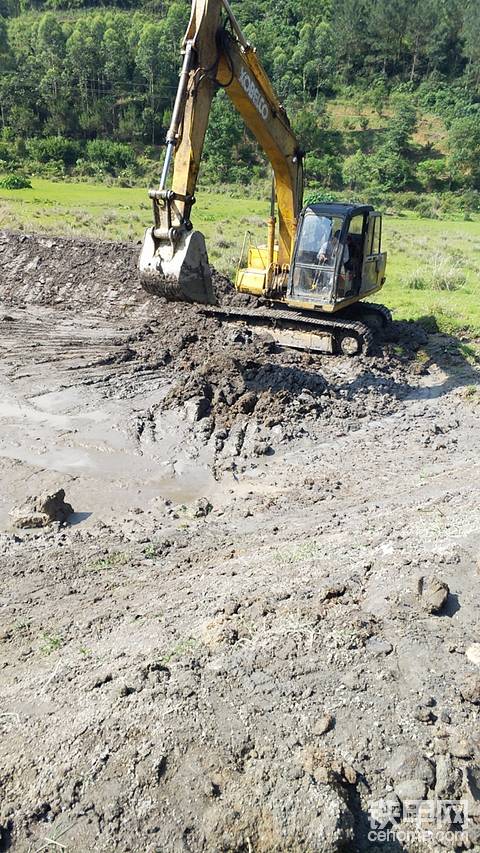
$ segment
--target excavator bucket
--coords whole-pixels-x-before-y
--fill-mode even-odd
[[[143,289],[151,294],[164,297],[169,301],[207,304],[216,305],[216,300],[213,288],[204,235],[197,231],[183,232],[174,245],[156,240],[153,227],[146,230],[139,260],[140,281]]]

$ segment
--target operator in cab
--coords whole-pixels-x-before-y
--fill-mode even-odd
[[[334,265],[336,260],[337,254],[341,245],[339,240],[340,236],[340,231],[338,228],[321,246],[318,255],[319,262],[323,264]],[[345,271],[350,259],[350,254],[348,246],[346,244],[343,248],[343,255],[341,263]]]

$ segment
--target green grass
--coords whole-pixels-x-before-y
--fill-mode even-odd
[[[100,571],[117,567],[122,566],[126,563],[128,559],[127,555],[119,552],[113,552],[110,554],[91,562],[86,566],[87,570],[94,571]]]
[[[384,217],[384,247],[389,253],[386,285],[379,299],[391,308],[398,319],[434,318],[441,330],[480,335],[480,221],[429,220],[407,215]],[[151,208],[145,188],[123,188],[83,183],[57,182],[32,178],[32,189],[16,190],[0,190],[0,227],[69,235],[85,235],[106,239],[141,240],[144,228],[151,223]],[[222,271],[232,275],[237,265],[245,232],[250,230],[254,242],[263,243],[266,238],[265,222],[268,215],[268,201],[240,197],[236,194],[199,192],[193,215],[194,226],[205,234],[211,262]],[[449,290],[429,286],[429,273],[440,258],[442,269],[454,268],[462,271],[461,285]],[[419,288],[408,286],[413,280],[428,284]]]
[[[41,652],[45,655],[49,655],[60,648],[63,644],[63,637],[45,632],[42,634],[43,644],[41,647]]]
[[[384,247],[389,255],[387,270],[387,281],[381,299],[392,309],[397,319],[419,319],[433,317],[441,330],[453,333],[463,331],[480,336],[480,222],[446,221],[386,217],[384,224]],[[428,282],[432,267],[438,267],[439,257],[444,268],[452,267],[452,281],[458,279],[458,271],[461,270],[464,283],[451,289],[439,289],[433,282],[431,287],[417,289],[406,286],[413,278]]]

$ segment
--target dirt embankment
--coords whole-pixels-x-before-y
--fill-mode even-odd
[[[205,317],[197,308],[155,302],[138,290],[133,246],[5,234],[0,235],[0,472],[2,477],[0,552],[0,850],[197,851],[356,853],[480,849],[480,678],[478,594],[480,542],[479,377],[454,340],[426,334],[413,324],[397,324],[372,358],[349,359],[278,351],[267,337]],[[463,835],[450,817],[431,840],[426,821],[407,840],[372,838],[372,807],[394,827],[413,799],[437,810],[439,801],[463,801],[470,815]],[[75,511],[68,526],[52,525],[33,531],[12,527],[7,511],[16,502],[61,487]],[[223,301],[233,298],[227,281],[216,279]]]

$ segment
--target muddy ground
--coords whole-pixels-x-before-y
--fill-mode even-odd
[[[134,247],[10,234],[0,232],[0,850],[139,851],[389,851],[480,850],[480,639],[478,601],[480,541],[480,375],[457,340],[398,322],[373,356],[353,359],[278,351],[270,338],[202,316],[200,309],[154,301],[137,289]],[[447,835],[461,824],[436,827],[433,840],[403,822],[396,838],[370,837],[369,808],[385,798],[397,816],[410,800],[467,802],[468,826],[461,836]],[[32,530],[13,527],[12,506],[61,486],[74,510],[68,525]],[[439,608],[428,594],[433,576],[449,586],[449,596]],[[232,299],[225,280],[215,279],[221,300]]]

